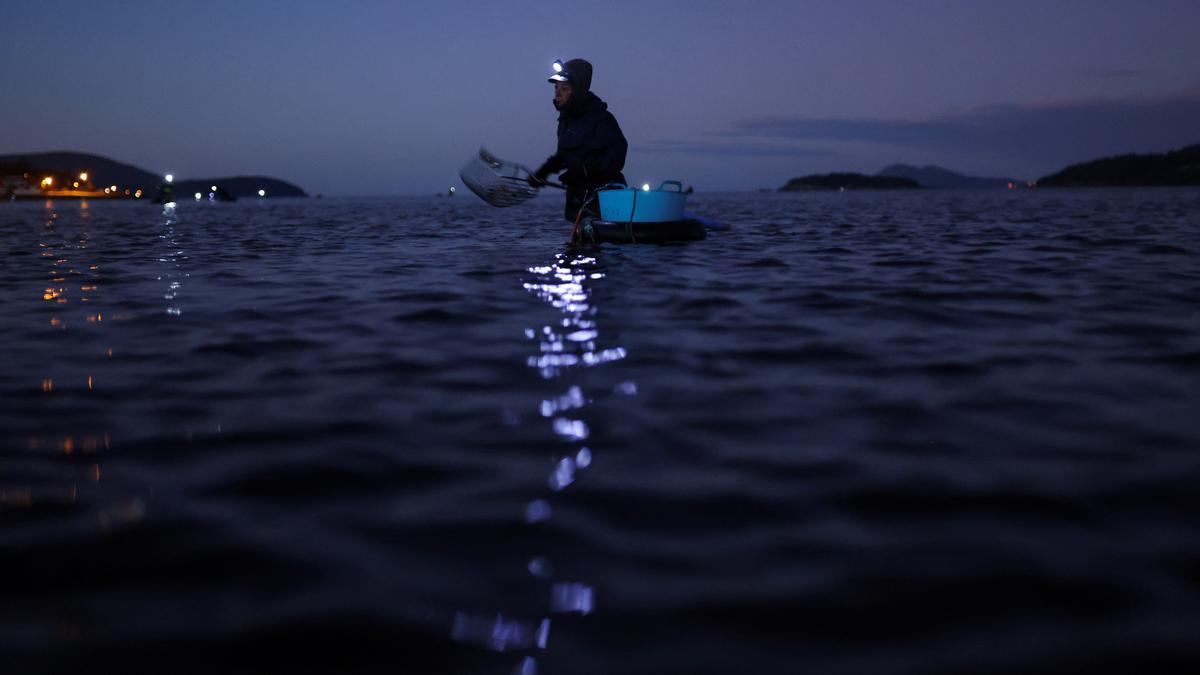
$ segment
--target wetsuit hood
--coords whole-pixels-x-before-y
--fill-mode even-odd
[[[593,68],[589,61],[582,59],[572,59],[561,65],[561,71],[550,77],[548,81],[552,83],[564,82],[570,84],[574,93],[582,93],[590,90],[592,80]]]

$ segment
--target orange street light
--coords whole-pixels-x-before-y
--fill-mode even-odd
[[[79,180],[82,181],[86,182],[88,179],[88,173],[86,172],[81,172],[79,175]]]

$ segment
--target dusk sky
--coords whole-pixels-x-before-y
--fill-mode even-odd
[[[1073,163],[1112,153],[1162,151],[1200,141],[1200,1],[1102,0],[1013,2],[848,1],[812,2],[438,2],[212,1],[5,3],[0,13],[0,56],[3,60],[0,154],[66,149],[91,152],[183,178],[255,173],[277,176],[324,195],[428,194],[458,183],[457,169],[481,146],[534,167],[554,150],[555,118],[547,76],[553,58],[587,57],[595,66],[594,91],[609,103],[631,144],[625,174],[636,183],[676,178],[706,191],[777,187],[795,175],[842,170],[874,172],[893,162],[932,163],[968,173],[1032,179]]]

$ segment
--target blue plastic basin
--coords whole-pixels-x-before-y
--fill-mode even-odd
[[[683,220],[686,197],[679,181],[664,181],[656,190],[638,190],[623,186],[603,189],[599,192],[600,210],[602,219],[607,221],[624,222],[667,222]]]

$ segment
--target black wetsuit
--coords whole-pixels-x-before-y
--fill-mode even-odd
[[[627,142],[614,116],[607,109],[607,104],[589,90],[575,92],[559,112],[557,152],[548,159],[537,172],[539,179],[564,170],[559,180],[568,187],[564,216],[571,221],[575,220],[588,192],[613,182],[626,182],[622,173],[627,153]],[[586,210],[593,215],[599,216],[598,203],[593,199]]]

